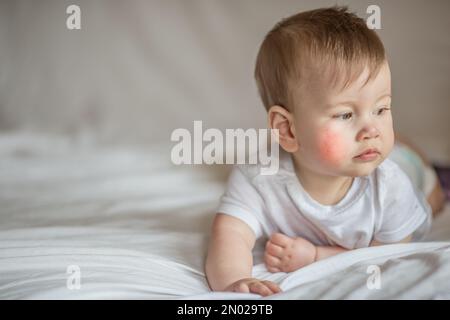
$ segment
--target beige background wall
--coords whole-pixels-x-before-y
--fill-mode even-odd
[[[170,143],[170,134],[176,127],[192,128],[194,120],[203,120],[204,127],[231,128],[265,127],[265,112],[258,97],[252,76],[255,56],[264,35],[278,20],[301,10],[333,5],[336,1],[240,0],[82,1],[45,0],[41,1],[3,1],[0,6],[0,131],[22,130],[50,132],[91,138],[101,143]],[[337,1],[348,6],[362,17],[367,17],[366,9],[371,3],[381,6],[382,28],[379,32],[389,54],[393,76],[394,102],[394,118],[397,130],[414,140],[436,161],[450,163],[450,0],[431,0],[359,1]],[[66,6],[77,3],[81,8],[82,29],[74,32],[66,28]]]

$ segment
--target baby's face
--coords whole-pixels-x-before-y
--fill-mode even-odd
[[[361,176],[370,174],[388,155],[392,150],[394,142],[393,122],[391,112],[391,79],[389,65],[385,63],[376,77],[364,85],[368,74],[368,70],[364,71],[358,79],[341,91],[337,89],[323,89],[326,87],[318,80],[310,84],[306,94],[302,98],[302,102],[294,114],[294,120],[299,150],[296,154],[301,164],[317,172],[330,175]],[[372,153],[362,156],[358,156],[369,149],[375,149]]]

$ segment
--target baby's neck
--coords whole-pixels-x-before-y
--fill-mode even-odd
[[[345,197],[353,182],[354,177],[324,175],[307,169],[296,163],[295,158],[292,156],[296,175],[300,182],[303,188],[309,195],[311,197],[322,205],[334,205],[340,202]]]

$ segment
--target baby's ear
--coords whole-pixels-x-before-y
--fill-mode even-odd
[[[287,110],[281,106],[275,105],[270,108],[268,112],[268,126],[272,129],[279,129],[279,143],[282,148],[286,151],[292,153],[297,151],[298,147],[297,140],[295,134],[294,118],[292,114]]]

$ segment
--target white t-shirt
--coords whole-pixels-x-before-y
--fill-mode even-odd
[[[391,159],[385,159],[369,176],[355,177],[351,186],[344,198],[335,205],[323,205],[313,199],[303,188],[295,173],[292,159],[290,154],[280,150],[280,165],[278,173],[274,175],[260,175],[260,165],[236,165],[231,173],[226,190],[219,205],[218,212],[230,215],[242,220],[254,231],[256,238],[267,237],[276,232],[280,232],[291,237],[299,236],[307,239],[317,245],[337,245],[349,249],[367,247],[373,239],[383,243],[395,243],[413,234],[413,240],[420,240],[431,227],[431,209],[423,194],[414,187],[406,174]]]

